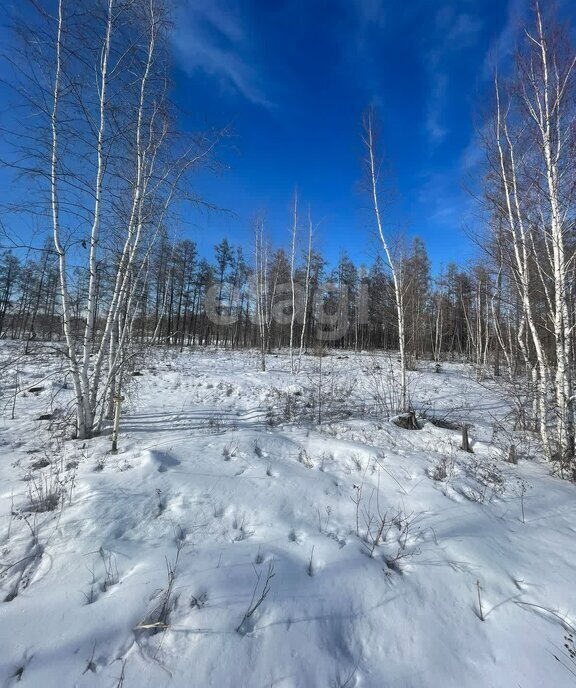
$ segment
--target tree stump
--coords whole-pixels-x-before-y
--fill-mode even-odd
[[[400,415],[396,418],[394,422],[400,427],[407,430],[420,430],[417,420],[415,411],[410,411]]]
[[[461,449],[469,453],[474,453],[470,445],[468,430],[469,430],[469,426],[465,423],[462,427],[462,442]]]

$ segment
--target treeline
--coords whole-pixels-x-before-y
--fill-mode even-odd
[[[146,267],[147,278],[138,298],[139,304],[132,318],[132,339],[181,347],[214,345],[235,348],[261,346],[254,264],[241,247],[232,245],[225,239],[216,245],[212,261],[200,256],[194,241],[160,241]],[[292,339],[300,343],[303,328],[306,349],[320,345],[357,350],[398,349],[397,319],[390,277],[379,255],[370,266],[356,265],[343,251],[337,265],[331,267],[319,252],[313,251],[295,264],[293,279],[301,303]],[[415,359],[425,357],[441,360],[447,356],[476,357],[480,337],[484,356],[495,350],[496,338],[484,332],[493,291],[492,278],[481,268],[466,272],[451,264],[442,275],[433,278],[424,244],[417,237],[401,263],[409,356]],[[22,258],[7,250],[0,255],[0,336],[16,339],[60,340],[63,336],[57,257],[50,244],[32,257]],[[265,269],[267,327],[266,338],[268,351],[290,345],[292,286],[290,252],[281,248],[268,251]],[[87,277],[77,269],[71,277],[72,328],[78,336],[86,326]],[[99,264],[94,327],[97,335],[104,328],[112,268]],[[301,297],[309,272],[306,309]]]

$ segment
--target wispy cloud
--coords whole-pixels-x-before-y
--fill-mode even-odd
[[[374,104],[382,105],[378,96],[381,86],[381,77],[380,70],[374,66],[375,43],[384,40],[389,24],[389,18],[390,10],[385,10],[385,0],[363,0],[359,2],[351,2],[347,0],[336,0],[335,5],[335,14],[344,19],[338,23],[341,66],[346,71],[346,79],[353,72],[356,84],[365,90]]]
[[[481,141],[482,137],[486,135],[486,126],[483,126],[480,131],[475,131],[471,137],[468,143],[463,150],[460,159],[460,172],[467,177],[471,177],[478,176],[479,169],[485,160],[486,154]]]
[[[382,0],[363,0],[362,2],[352,3],[349,9],[352,11],[357,28],[361,32],[366,31],[367,28],[384,28],[386,21],[386,14]]]
[[[510,57],[515,50],[522,30],[522,27],[530,6],[530,0],[509,0],[507,8],[507,12],[505,24],[499,33],[492,42],[484,60],[483,73],[484,80],[492,77],[494,69],[499,66]]]
[[[460,50],[474,45],[478,39],[479,34],[482,28],[482,21],[475,17],[467,13],[461,13],[454,16],[446,22],[447,26],[439,26],[441,31],[447,28],[445,43],[450,50]]]
[[[442,123],[443,108],[447,93],[448,85],[448,78],[446,74],[437,72],[432,79],[430,95],[426,106],[425,121],[425,125],[430,144],[434,147],[442,143],[447,134],[447,129]]]
[[[262,75],[256,67],[257,59],[254,40],[237,3],[224,3],[220,0],[210,0],[206,3],[195,0],[177,0],[176,17],[173,39],[176,56],[182,69],[191,74],[197,71],[201,71],[218,79],[223,87],[229,89],[255,104],[268,108],[274,107],[267,93]]]
[[[415,200],[421,210],[420,215],[427,218],[429,224],[428,228],[437,244],[447,241],[447,245],[454,241],[454,231],[458,231],[472,220],[475,202],[473,196],[464,192],[460,186],[454,184],[454,180],[457,175],[457,169],[448,169],[441,172],[434,169],[424,169],[418,177],[418,189],[415,194]]]
[[[430,147],[432,151],[443,142],[449,132],[448,127],[443,123],[445,106],[449,93],[449,85],[448,70],[446,63],[457,53],[475,45],[478,40],[482,27],[482,22],[476,17],[466,12],[457,13],[452,5],[444,5],[437,11],[433,35],[435,36],[434,46],[425,53],[425,65],[429,86],[429,95],[425,108],[425,126]]]

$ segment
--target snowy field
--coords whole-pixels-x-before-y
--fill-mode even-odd
[[[270,356],[265,374],[255,354],[206,351],[161,352],[134,377],[126,395],[118,455],[111,455],[109,435],[86,442],[58,440],[60,410],[69,402],[61,362],[47,350],[21,359],[17,369],[3,367],[0,439],[0,686],[238,687],[314,688],[319,687],[421,688],[481,686],[534,688],[576,685],[576,666],[570,655],[572,626],[576,626],[576,495],[574,486],[549,475],[548,466],[523,456],[531,449],[514,431],[511,410],[490,382],[478,384],[470,367],[444,363],[439,374],[425,361],[410,375],[413,404],[420,412],[420,431],[402,429],[384,414],[389,358],[369,355],[331,355],[320,358],[306,355],[302,374],[291,376],[288,355]],[[473,454],[461,451],[461,422],[469,423]],[[506,462],[510,442],[518,445],[519,465]],[[3,362],[15,355],[8,343],[3,343]],[[13,399],[16,382],[23,391]]]

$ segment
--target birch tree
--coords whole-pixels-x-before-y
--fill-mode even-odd
[[[52,3],[33,2],[34,11],[19,28],[23,49],[12,59],[17,91],[33,115],[34,128],[20,138],[31,143],[19,167],[39,180],[40,191],[30,205],[33,212],[49,217],[58,264],[60,308],[67,360],[74,389],[77,437],[84,438],[99,430],[112,400],[118,393],[123,369],[130,355],[134,318],[144,291],[150,256],[157,238],[163,233],[175,200],[182,198],[186,172],[209,159],[215,139],[182,140],[175,136],[167,93],[169,64],[167,41],[170,20],[165,0],[88,0],[79,6],[59,0]],[[110,269],[109,291],[101,293],[103,262]],[[74,309],[74,291],[84,296]]]
[[[535,403],[538,428],[548,457],[559,460],[562,470],[574,463],[574,422],[572,356],[572,337],[574,326],[570,297],[574,276],[574,257],[573,235],[575,218],[574,197],[576,174],[574,151],[576,115],[575,84],[576,54],[567,34],[546,17],[537,2],[534,6],[534,26],[525,30],[524,42],[518,52],[512,77],[504,81],[495,75],[495,111],[491,140],[486,141],[490,166],[489,178],[493,182],[489,200],[503,220],[499,230],[506,245],[511,274],[518,292],[521,315],[516,332],[519,349],[532,376],[536,392]],[[551,333],[554,344],[552,350],[546,345]]]
[[[384,225],[381,210],[381,176],[382,162],[377,156],[374,115],[372,110],[368,110],[364,117],[362,139],[366,149],[366,158],[365,162],[376,227],[378,235],[392,279],[398,327],[398,337],[400,364],[400,395],[402,411],[408,411],[407,386],[406,336],[404,304],[400,265],[394,260],[390,246],[389,240],[384,231]]]
[[[254,252],[256,311],[256,320],[258,325],[260,346],[260,362],[262,371],[266,372],[266,355],[268,347],[269,329],[268,276],[268,248],[265,236],[263,219],[260,217],[255,220],[254,229]]]
[[[311,211],[309,206],[307,215],[308,233],[307,250],[305,256],[304,298],[302,310],[302,325],[300,337],[300,343],[298,357],[297,372],[300,373],[302,364],[302,358],[305,347],[306,336],[310,298],[311,267],[312,257],[313,225]]]
[[[294,331],[297,313],[296,304],[295,266],[295,260],[297,239],[298,221],[298,194],[296,190],[294,194],[293,219],[291,234],[290,269],[291,294],[292,306],[290,324],[289,352],[290,358],[291,373],[294,374],[295,370],[294,353]]]
[[[535,30],[525,32],[529,47],[526,55],[518,61],[520,75],[519,90],[520,105],[532,126],[537,172],[546,182],[537,186],[537,205],[535,209],[551,266],[553,287],[550,302],[555,345],[555,399],[556,429],[559,457],[563,463],[572,461],[574,456],[574,433],[571,335],[569,278],[574,257],[568,255],[568,238],[574,227],[573,195],[576,171],[574,160],[574,128],[576,124],[575,79],[576,53],[573,46],[567,45],[557,27],[545,26],[540,4],[535,3]]]

